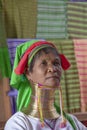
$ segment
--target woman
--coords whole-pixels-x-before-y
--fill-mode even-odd
[[[72,115],[67,114],[63,112],[62,107],[62,96],[60,84],[61,74],[62,76],[62,70],[67,70],[70,66],[70,64],[63,54],[59,54],[56,47],[53,44],[46,41],[32,40],[30,41],[25,43],[18,46],[16,51],[16,55],[14,63],[14,69],[12,75],[11,81],[11,85],[15,87],[18,91],[17,104],[18,112],[13,115],[7,122],[5,126],[5,130],[62,130],[60,129],[67,130],[87,130],[87,128],[82,124]],[[56,106],[54,102],[55,94],[55,90],[57,89],[59,90],[60,98],[60,107]]]

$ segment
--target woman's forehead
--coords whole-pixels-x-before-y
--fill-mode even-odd
[[[40,56],[38,57],[41,59],[50,60],[54,60],[55,59],[60,60],[60,58],[58,54],[54,52],[50,52],[48,53],[42,52]]]

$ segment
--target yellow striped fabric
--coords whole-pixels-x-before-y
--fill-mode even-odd
[[[55,40],[48,40],[50,41],[54,43],[55,43],[55,44],[58,48],[59,52],[64,54],[69,60],[71,64],[71,65],[70,69],[65,72],[64,70],[63,74],[61,81],[61,84],[63,92],[64,105],[65,111],[72,112],[80,111],[80,88],[79,79],[77,66],[74,52],[74,44],[72,40],[57,40],[53,39]],[[58,103],[58,92],[56,92],[55,99],[56,99],[56,103]]]
[[[36,22],[37,16],[37,4],[36,0],[24,0],[26,1],[22,0],[21,1],[19,0],[8,0],[3,2],[4,6],[5,14],[5,18],[6,30],[7,38],[35,38],[36,32],[36,24],[37,20]]]

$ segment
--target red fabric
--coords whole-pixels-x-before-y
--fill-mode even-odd
[[[81,121],[86,127],[87,127],[87,121]]]
[[[70,67],[70,63],[67,59],[63,54],[60,54],[61,64],[63,69],[66,70]]]
[[[38,41],[40,42],[36,42],[29,47],[25,52],[18,65],[15,69],[15,71],[14,69],[15,73],[19,75],[24,73],[25,70],[27,66],[28,60],[28,56],[31,52],[31,51],[37,47],[38,46],[44,45],[47,44],[53,46],[51,47],[55,47],[53,44],[45,41]],[[61,55],[60,53],[60,56],[62,64],[62,68],[65,70],[69,68],[70,67],[70,63],[69,62],[62,53]]]

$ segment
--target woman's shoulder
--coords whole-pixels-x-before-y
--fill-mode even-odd
[[[26,128],[26,125],[27,117],[24,113],[20,112],[17,112],[9,118],[5,125],[5,129],[3,130],[8,130],[13,129],[14,125],[16,129],[20,129],[22,126],[22,128]]]
[[[76,126],[77,130],[79,129],[80,130],[87,130],[87,127],[86,127],[81,123],[77,117],[72,114],[68,114],[72,119],[74,123]]]
[[[21,119],[24,118],[22,119],[26,118],[26,116],[23,112],[19,111],[20,112],[17,112],[13,115],[10,117],[8,121],[11,120],[15,120],[17,117],[17,119]]]

